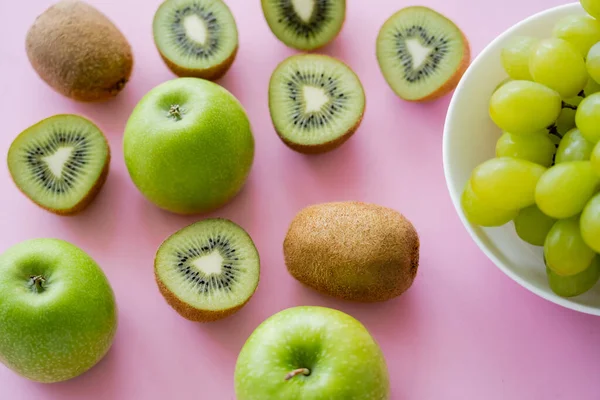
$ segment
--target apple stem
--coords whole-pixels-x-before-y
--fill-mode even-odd
[[[43,284],[44,284],[46,280],[43,276],[39,275],[35,276],[30,276],[31,282],[30,284],[34,291],[34,292],[39,293],[43,292],[44,290]]]
[[[174,119],[178,121],[182,119],[182,115],[183,109],[178,105],[171,105],[169,112],[169,116],[174,118]]]
[[[294,370],[289,373],[285,376],[285,381],[289,380],[294,377],[301,374],[306,376],[310,375],[310,370],[306,368],[301,368]]]

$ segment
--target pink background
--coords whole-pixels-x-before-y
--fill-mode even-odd
[[[231,71],[220,83],[234,93],[247,108],[257,141],[256,160],[246,189],[229,205],[211,215],[230,218],[249,230],[262,257],[262,276],[258,292],[241,312],[223,321],[204,326],[183,320],[165,304],[153,280],[152,265],[156,248],[169,234],[202,217],[181,217],[162,212],[144,200],[131,183],[124,166],[121,148],[122,129],[134,105],[150,88],[173,77],[158,56],[151,35],[151,20],[160,0],[90,0],[120,27],[133,46],[136,60],[133,78],[119,98],[104,104],[78,104],[53,92],[35,74],[25,57],[24,37],[35,16],[52,3],[48,0],[8,2],[0,1],[0,38],[0,108],[3,116],[0,149],[3,158],[14,136],[35,122],[57,113],[79,113],[95,121],[109,137],[114,155],[107,184],[93,205],[79,217],[57,217],[34,206],[12,184],[6,166],[0,167],[0,252],[22,240],[37,237],[58,237],[72,242],[90,253],[104,269],[114,287],[120,308],[119,328],[112,352],[90,372],[69,382],[49,385],[28,382],[0,365],[0,398],[14,400],[37,399],[203,399],[234,400],[233,375],[237,354],[253,329],[268,316],[294,305],[321,305],[341,309],[362,321],[383,347],[392,379],[393,399],[437,400],[442,399],[600,399],[600,319],[558,307],[526,291],[500,272],[478,249],[458,220],[446,190],[442,170],[441,144],[443,124],[449,97],[430,104],[408,104],[395,97],[379,73],[373,48],[379,27],[393,12],[412,3],[400,0],[349,0],[346,25],[338,39],[321,52],[341,58],[358,73],[366,89],[368,102],[365,120],[356,135],[338,151],[311,158],[287,150],[273,131],[267,105],[268,78],[278,62],[294,52],[275,40],[263,18],[259,0],[229,0],[240,31],[240,51]],[[376,305],[353,304],[329,299],[301,286],[289,276],[283,264],[282,243],[290,219],[305,205],[335,200],[361,200],[393,207],[411,219],[421,235],[422,247],[420,272],[412,289],[399,299]],[[433,7],[455,20],[470,40],[475,55],[495,36],[518,21],[545,8],[566,3],[562,0],[422,0],[421,4]]]

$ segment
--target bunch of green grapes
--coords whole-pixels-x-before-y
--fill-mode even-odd
[[[600,23],[600,0],[580,0],[590,15],[565,17],[555,25],[552,38],[516,37],[506,43],[500,58],[508,77],[496,89],[492,95],[489,107],[490,118],[503,131],[496,144],[496,158],[485,161],[474,169],[463,193],[461,201],[464,213],[471,223],[485,227],[497,227],[513,222],[517,235],[526,242],[535,246],[543,246],[548,283],[553,291],[563,297],[577,296],[591,289],[600,277]]]

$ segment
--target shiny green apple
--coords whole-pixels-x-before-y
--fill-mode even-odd
[[[15,372],[33,381],[48,383],[67,380],[82,374],[98,363],[111,347],[117,326],[117,311],[113,292],[102,270],[84,251],[65,241],[53,239],[33,239],[13,246],[0,256],[0,361]]]
[[[235,373],[235,388],[237,400],[385,400],[390,399],[389,378],[386,363],[380,348],[368,331],[360,322],[343,312],[328,308],[311,306],[289,308],[269,318],[254,331],[242,349],[237,361]]]
[[[136,106],[126,125],[124,136],[124,153],[126,165],[133,182],[145,197],[159,207],[172,212],[183,214],[206,213],[222,206],[231,200],[242,188],[249,174],[254,159],[254,139],[248,118],[241,104],[230,92],[215,83],[197,78],[178,78],[161,84],[149,91]]]

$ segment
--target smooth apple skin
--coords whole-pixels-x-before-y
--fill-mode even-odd
[[[233,95],[222,87],[212,82],[196,78],[178,78],[158,85],[147,93],[134,109],[126,125],[124,136],[124,153],[126,165],[133,182],[145,197],[160,208],[179,214],[194,214],[211,212],[229,202],[242,188],[250,172],[254,157],[255,143],[249,120],[243,107]],[[173,106],[179,106],[180,117],[174,117],[170,113]]]
[[[286,309],[265,320],[251,335],[244,346],[238,358],[235,373],[235,391],[238,400],[386,400],[390,399],[389,378],[386,363],[380,348],[368,331],[360,322],[343,312],[328,308],[312,306],[304,306]],[[307,368],[312,372],[307,376],[300,374],[286,381],[286,374],[298,368]]]
[[[79,248],[65,241],[54,239],[35,239],[19,243],[0,255],[0,361],[15,372],[31,380],[46,383],[68,380],[82,374],[98,363],[110,349],[117,327],[117,309],[113,292],[105,275],[92,258]],[[43,292],[36,293],[30,286],[32,276],[44,276]]]

